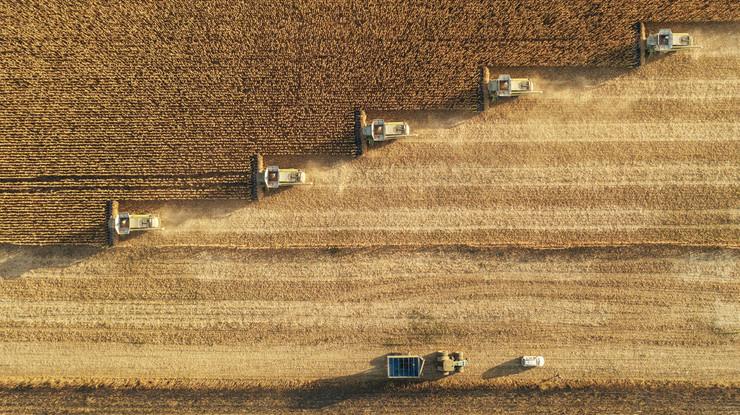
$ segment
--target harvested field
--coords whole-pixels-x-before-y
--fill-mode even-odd
[[[357,107],[374,111],[477,108],[480,65],[527,65],[550,66],[577,65],[626,67],[635,64],[636,21],[732,21],[740,19],[738,8],[727,2],[684,1],[670,8],[652,1],[572,2],[562,6],[541,0],[512,4],[492,1],[462,4],[453,1],[377,3],[373,2],[213,1],[204,6],[177,2],[115,3],[89,1],[82,3],[57,0],[1,5],[0,16],[7,16],[0,28],[0,181],[15,189],[30,186],[54,199],[58,188],[78,179],[109,181],[80,192],[81,199],[101,201],[111,196],[104,186],[114,186],[120,199],[245,198],[243,191],[229,191],[236,177],[250,172],[249,156],[255,152],[270,154],[354,154],[353,112]],[[62,227],[42,236],[32,228],[0,229],[1,243],[45,244],[65,243],[75,238]],[[64,205],[51,205],[43,212],[50,217],[68,214],[84,218],[90,213],[84,206],[71,201]],[[143,194],[129,188],[131,176],[143,180],[158,179],[163,188]],[[32,222],[32,209],[6,214],[9,222]],[[187,192],[185,179],[214,191]],[[16,195],[20,201],[0,201],[0,211],[8,204],[23,204],[23,195]],[[91,232],[79,241],[104,241]],[[724,103],[725,114],[735,103],[731,96]],[[583,47],[596,39],[599,47]],[[210,175],[214,180],[200,181],[201,175]]]
[[[494,388],[477,399],[491,399],[517,384],[559,388],[572,382],[604,388],[618,394],[614,382],[679,382],[697,386],[726,385],[718,409],[736,405],[740,370],[738,354],[740,279],[737,250],[655,247],[550,250],[470,248],[403,249],[399,248],[274,250],[207,248],[128,247],[102,251],[49,248],[5,250],[2,269],[0,327],[0,376],[6,385],[110,387],[185,388],[187,395],[222,389],[289,388],[279,405],[291,405],[296,393],[342,411],[343,405],[328,398],[342,391],[352,397],[348,409],[372,405],[372,397],[356,396],[358,384],[372,382],[368,393],[382,393],[383,357],[393,351],[431,353],[440,348],[465,349],[474,364],[463,375],[443,380],[428,379],[429,388]],[[541,353],[548,357],[546,368],[524,372],[513,361],[524,353]],[[701,408],[699,403],[677,400],[675,406]],[[234,397],[205,406],[210,413]],[[471,401],[471,408],[486,401]]]
[[[420,349],[430,352],[446,345],[467,349],[476,363],[465,377],[477,379],[526,350],[536,349],[550,357],[548,367],[540,371],[517,374],[514,379],[542,380],[558,374],[565,379],[615,379],[738,382],[738,365],[727,365],[727,356],[737,356],[739,278],[735,251],[671,248],[635,248],[553,251],[467,249],[407,250],[403,249],[262,251],[216,248],[158,248],[144,247],[101,251],[88,257],[69,259],[70,252],[42,250],[27,263],[3,270],[3,275],[23,277],[2,281],[2,376],[85,378],[171,378],[255,380],[311,380],[364,373],[370,379],[382,376],[370,361],[393,350]],[[280,365],[270,359],[253,362],[252,357],[286,354],[295,347],[317,356],[321,364],[313,367],[296,356]],[[668,355],[673,357],[657,366],[643,364]],[[182,353],[200,356],[183,361]],[[439,289],[449,290],[449,294],[440,299]],[[156,260],[136,261],[145,256]]]

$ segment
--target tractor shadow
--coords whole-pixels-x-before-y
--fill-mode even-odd
[[[26,273],[42,268],[60,270],[93,256],[103,251],[102,247],[90,245],[58,245],[38,247],[29,247],[6,245],[0,245],[0,279],[16,279],[21,277]]]
[[[351,375],[322,380],[318,380],[291,392],[291,397],[293,404],[293,408],[303,410],[317,410],[340,404],[344,402],[366,398],[368,399],[401,389],[405,386],[422,383],[436,382],[444,378],[454,376],[454,372],[447,376],[436,370],[436,352],[424,355],[425,362],[422,377],[418,379],[387,379],[386,361],[390,353],[373,358],[370,362],[371,369]]]
[[[374,358],[370,362],[372,368],[355,374],[328,379],[317,380],[290,392],[293,408],[301,410],[316,410],[339,404],[346,401],[382,394],[392,388],[392,383],[386,379],[386,360],[388,353]]]
[[[534,369],[531,367],[522,367],[520,363],[521,359],[522,358],[518,357],[500,364],[488,370],[482,375],[483,379],[490,379],[503,377],[510,376],[522,373]]]

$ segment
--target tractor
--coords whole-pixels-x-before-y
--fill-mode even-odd
[[[438,351],[436,359],[436,370],[446,376],[452,372],[459,373],[463,372],[469,361],[464,356],[464,352],[456,352],[450,353],[446,351]]]

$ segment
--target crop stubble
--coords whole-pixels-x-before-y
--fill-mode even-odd
[[[549,356],[546,369],[497,379],[537,382],[557,374],[567,379],[718,382],[737,382],[736,350],[738,323],[738,296],[737,253],[732,250],[656,247],[575,249],[562,251],[447,247],[443,248],[299,249],[278,251],[231,248],[142,246],[100,251],[80,257],[62,249],[40,250],[25,261],[16,261],[29,251],[4,251],[3,277],[14,277],[0,283],[0,332],[3,338],[0,375],[6,378],[129,379],[145,378],[222,379],[279,383],[283,380],[305,381],[357,374],[358,380],[382,379],[382,368],[368,362],[392,350],[430,351],[454,346],[468,351],[476,361],[462,381],[498,378],[489,370],[531,349]],[[316,356],[316,361],[300,358],[294,351]],[[644,364],[658,359],[661,365]]]

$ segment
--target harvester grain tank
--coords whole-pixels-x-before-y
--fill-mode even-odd
[[[268,166],[262,173],[261,171],[262,182],[267,189],[276,189],[282,186],[290,186],[304,184],[306,183],[306,178],[305,174],[302,170],[291,168],[280,168],[277,166]]]
[[[446,351],[438,351],[436,359],[436,367],[438,372],[442,372],[445,376],[450,374],[452,372],[459,373],[463,372],[469,361],[464,356],[464,352],[456,352],[450,353]]]
[[[157,215],[149,214],[131,214],[127,212],[121,212],[114,219],[114,229],[118,235],[127,235],[133,231],[141,231],[156,230],[160,229],[160,220]]]
[[[356,125],[355,129],[357,149],[357,154],[364,154],[367,150],[367,146],[382,142],[389,141],[412,136],[409,123],[402,121],[387,121],[384,119],[373,119],[368,123],[366,114],[363,110],[356,113]]]
[[[536,91],[532,80],[528,78],[513,78],[507,74],[502,74],[495,80],[489,82],[488,87],[490,96],[494,99],[509,97],[513,97],[530,94],[542,93],[542,91]]]
[[[387,356],[387,377],[390,379],[417,379],[421,377],[424,365],[424,360],[423,356],[406,354],[404,355],[391,355]]]
[[[658,34],[648,34],[646,41],[646,47],[649,54],[658,53],[674,52],[684,50],[696,48],[700,48],[700,46],[695,45],[693,37],[687,33],[673,33],[671,29],[665,28],[659,30]]]

